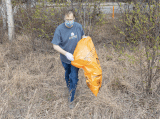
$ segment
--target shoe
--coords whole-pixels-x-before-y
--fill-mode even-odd
[[[69,103],[69,108],[72,109],[74,108],[74,103],[72,102]]]
[[[75,108],[74,107],[73,101],[71,102],[70,103],[71,97],[71,95],[69,95],[68,102],[69,104],[69,108],[71,109]]]

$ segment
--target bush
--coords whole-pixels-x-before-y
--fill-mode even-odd
[[[157,76],[158,71],[157,67],[159,67],[159,58],[160,54],[158,53],[160,49],[160,41],[159,37],[160,37],[159,31],[160,31],[159,27],[160,9],[159,10],[160,4],[155,1],[152,6],[148,5],[145,8],[141,3],[131,4],[134,6],[134,10],[131,11],[131,13],[126,13],[120,20],[121,27],[117,26],[115,26],[121,35],[122,34],[125,38],[123,42],[125,42],[125,44],[129,46],[132,45],[132,49],[133,51],[137,51],[138,50],[140,54],[139,56],[140,60],[140,66],[142,71],[141,63],[142,65],[141,58],[145,56],[146,57],[147,67],[147,72],[145,80],[146,79],[147,80],[146,91],[148,93],[150,93],[151,86],[152,82],[158,75]],[[144,47],[145,52],[142,52],[143,48],[141,47]],[[124,47],[122,47],[119,45],[121,47],[116,47],[119,48],[124,49]],[[123,41],[118,41],[118,43],[121,43]],[[141,74],[142,76],[142,72],[141,70]],[[158,64],[157,62],[158,60]]]
[[[87,4],[86,2],[86,8],[84,11],[85,5],[84,7],[81,3],[77,3],[77,5],[72,8],[70,3],[64,2],[66,3],[60,4],[56,2],[56,5],[54,6],[47,6],[44,4],[39,2],[34,8],[28,8],[20,7],[17,14],[16,13],[14,17],[15,19],[15,25],[19,27],[16,28],[16,32],[19,33],[30,33],[34,34],[35,37],[39,37],[44,38],[49,40],[53,37],[54,33],[55,30],[57,26],[64,22],[64,14],[65,12],[68,8],[73,10],[75,13],[76,18],[76,22],[78,22],[82,24],[84,29],[87,32],[85,33],[89,32],[89,27],[91,30],[91,27],[100,23],[103,23],[101,22],[104,18],[104,16],[102,13],[99,8],[100,3],[97,3],[96,0],[94,1],[94,5],[92,10],[90,4]]]

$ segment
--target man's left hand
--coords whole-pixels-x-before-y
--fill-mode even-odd
[[[88,36],[83,35],[82,38],[87,38]]]

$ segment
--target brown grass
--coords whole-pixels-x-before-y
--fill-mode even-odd
[[[0,46],[0,119],[70,119],[159,119],[160,115],[160,110],[159,97],[158,93],[154,93],[149,96],[146,96],[140,85],[141,79],[139,63],[135,62],[134,64],[131,63],[127,56],[117,54],[109,41],[120,37],[112,31],[113,27],[111,20],[109,23],[98,28],[96,33],[92,37],[95,44],[96,50],[99,57],[103,73],[103,79],[102,86],[97,97],[95,97],[86,85],[83,69],[80,69],[79,74],[79,80],[76,92],[75,100],[76,104],[75,108],[71,110],[68,107],[68,93],[64,77],[64,71],[59,58],[59,53],[54,51],[50,42],[48,42],[42,47],[40,40],[35,40],[36,44],[36,51],[33,50],[32,45],[32,38],[28,36],[17,36],[16,41],[10,42],[5,40]],[[131,52],[126,49],[125,53],[132,55],[138,60],[137,53]],[[153,84],[153,91],[155,91],[159,81],[157,80],[157,84]],[[145,57],[143,60],[145,66]]]

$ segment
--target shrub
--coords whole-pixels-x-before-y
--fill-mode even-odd
[[[57,26],[64,22],[64,16],[65,10],[69,9],[68,8],[73,10],[75,13],[76,18],[76,22],[78,22],[82,24],[85,32],[88,33],[90,28],[100,23],[101,23],[105,16],[102,13],[99,8],[100,6],[100,2],[102,2],[103,1],[97,2],[96,1],[96,0],[94,1],[94,5],[92,6],[87,2],[83,3],[86,5],[82,5],[82,3],[78,2],[73,8],[71,4],[72,3],[65,2],[61,3],[61,4],[56,1],[56,4],[54,5],[48,6],[42,2],[38,2],[35,7],[31,8],[32,7],[19,7],[18,13],[14,15],[15,21],[15,25],[18,26],[16,30],[16,32],[21,33],[30,33],[34,34],[35,37],[45,38],[46,39],[51,40],[54,34],[54,32]],[[53,2],[47,1],[51,4]]]
[[[159,55],[160,45],[160,41],[159,37],[160,37],[159,31],[160,31],[159,25],[160,21],[159,22],[160,14],[160,8],[159,10],[160,5],[158,2],[154,1],[152,4],[152,6],[150,5],[146,5],[144,8],[144,5],[138,2],[136,3],[132,3],[134,9],[131,12],[131,13],[128,12],[123,15],[125,16],[120,19],[121,27],[117,26],[115,26],[121,35],[122,34],[125,38],[123,42],[128,45],[132,45],[134,50],[138,50],[140,54],[139,56],[140,60],[140,66],[142,71],[141,63],[142,65],[141,59],[144,55],[146,58],[147,66],[146,81],[147,79],[146,92],[148,93],[152,90],[150,90],[152,82],[152,81],[159,77],[157,74],[158,74],[158,70],[157,67],[159,67],[159,61],[157,64],[157,62],[159,59],[160,53]],[[142,53],[142,46],[144,46],[145,52],[145,54]],[[125,47],[117,47],[122,49]],[[142,72],[141,70],[141,74],[142,76]],[[119,44],[121,42],[120,40]]]

